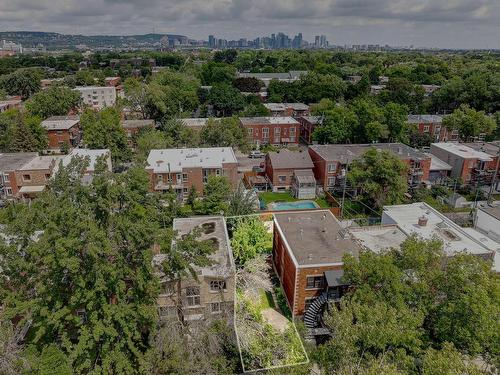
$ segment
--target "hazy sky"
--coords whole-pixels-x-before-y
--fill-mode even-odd
[[[312,40],[315,34],[325,34],[330,42],[336,44],[380,44],[459,48],[500,48],[500,0],[271,0],[0,0],[0,31],[24,30],[33,31],[49,31],[73,34],[111,34],[115,35],[156,33],[177,33],[198,39],[207,39],[209,33],[221,38],[252,38],[281,31],[291,35],[301,31],[306,40]]]

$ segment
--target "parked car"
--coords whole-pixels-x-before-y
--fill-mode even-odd
[[[264,157],[264,153],[263,153],[259,150],[254,150],[250,152],[249,157],[250,158],[260,158]]]

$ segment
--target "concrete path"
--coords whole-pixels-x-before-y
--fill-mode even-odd
[[[276,329],[282,333],[285,331],[288,325],[289,321],[287,318],[274,309],[270,308],[267,308],[262,310],[262,315],[264,319]]]

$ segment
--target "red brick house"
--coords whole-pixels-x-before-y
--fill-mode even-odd
[[[307,144],[312,144],[313,142],[312,135],[316,127],[322,124],[322,116],[303,116],[298,118],[300,125],[300,139],[302,143]]]
[[[434,142],[456,141],[460,138],[457,130],[448,130],[442,123],[443,116],[439,115],[408,115],[407,122],[410,126],[414,126],[419,134],[428,134],[432,138]]]
[[[379,143],[375,144],[346,144],[324,145],[313,145],[308,148],[312,160],[314,165],[314,172],[318,186],[322,187],[324,191],[334,191],[343,187],[347,164],[360,157],[365,152],[372,147],[377,149],[390,151],[408,165],[408,183],[413,186],[429,180],[429,171],[431,163],[431,157],[404,144],[400,143]]]
[[[238,163],[232,148],[230,147],[216,147],[210,148],[172,149],[151,150],[147,160],[146,170],[150,176],[150,191],[166,191],[171,188],[178,194],[180,198],[188,196],[191,185],[195,187],[199,196],[203,194],[204,186],[208,179],[211,175],[227,177],[233,188],[237,186],[239,180],[238,175]]]
[[[281,283],[289,306],[294,317],[303,316],[307,326],[313,328],[319,310],[311,311],[319,306],[313,302],[320,297],[323,302],[340,299],[346,288],[342,281],[343,256],[347,253],[357,257],[360,249],[358,245],[341,226],[339,222],[329,210],[314,210],[305,212],[278,213],[274,215],[273,251],[272,256],[273,266]],[[310,308],[314,303],[314,307]]]
[[[120,85],[121,81],[121,77],[117,76],[115,77],[107,77],[104,79],[105,85],[111,87],[111,86],[116,87]]]
[[[298,145],[299,127],[299,122],[291,117],[244,117],[240,119],[240,125],[246,129],[251,142],[256,145],[267,144],[272,144],[277,146],[284,145]]]
[[[37,157],[39,155],[34,152],[21,152],[19,153],[0,153],[0,199],[12,199],[16,198],[19,192],[20,184],[17,180],[17,176],[15,172],[21,168],[26,164]]]
[[[81,132],[80,121],[79,116],[73,115],[71,116],[53,116],[41,122],[41,125],[46,129],[48,137],[48,146],[52,149],[60,149],[64,143],[71,147],[76,147],[80,142],[82,133]]]
[[[291,189],[296,171],[308,171],[312,174],[314,166],[310,156],[307,152],[297,151],[282,150],[277,152],[270,152],[266,155],[265,162],[265,174],[267,179],[270,184],[273,191],[285,191]]]

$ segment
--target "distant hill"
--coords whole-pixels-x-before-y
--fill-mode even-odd
[[[188,36],[172,34],[155,34],[133,35],[122,36],[110,35],[95,35],[91,36],[81,35],[72,35],[47,32],[17,31],[7,31],[5,32],[0,32],[0,40],[4,39],[18,43],[20,43],[25,47],[33,47],[42,44],[49,49],[66,48],[73,49],[78,45],[86,45],[90,47],[142,47],[159,45],[166,42],[167,39],[171,44],[175,41],[182,44],[187,43]]]

